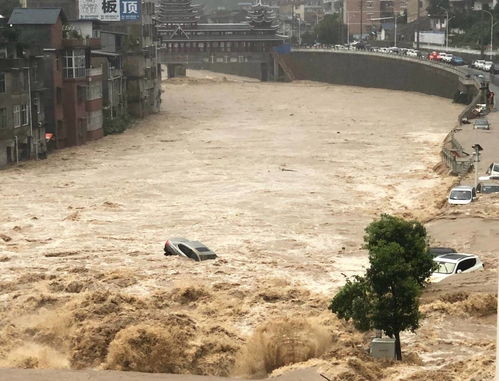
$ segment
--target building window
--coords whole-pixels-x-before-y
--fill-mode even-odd
[[[7,48],[0,48],[0,59],[8,58],[7,57]]]
[[[7,112],[6,108],[0,108],[0,129],[8,128],[7,127]]]
[[[100,81],[93,81],[89,83],[88,94],[88,98],[86,99],[91,100],[98,99],[102,98],[102,82]]]
[[[86,70],[85,53],[84,49],[69,49],[65,51],[64,62],[64,78],[82,78],[86,76]]]
[[[14,105],[13,108],[13,118],[14,128],[17,128],[21,126],[21,105]]]
[[[21,120],[21,124],[24,126],[29,124],[29,112],[28,105],[26,104],[24,104],[20,106]]]
[[[4,93],[6,92],[5,79],[5,74],[6,73],[0,72],[0,93]]]

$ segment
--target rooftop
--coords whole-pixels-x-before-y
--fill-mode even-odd
[[[47,25],[51,25],[55,24],[60,16],[66,22],[66,18],[61,8],[15,8],[12,13],[8,22],[10,24],[14,24]]]
[[[197,42],[236,41],[282,41],[286,39],[286,36],[276,35],[271,34],[267,35],[247,34],[249,35],[211,35],[189,36],[189,39],[181,39],[175,38],[171,39],[166,37],[161,38],[163,43],[168,42],[191,42],[195,41]]]

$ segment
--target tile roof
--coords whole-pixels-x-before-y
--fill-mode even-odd
[[[12,13],[8,22],[10,24],[24,24],[39,25],[43,24],[48,25],[52,25],[56,23],[60,15],[63,20],[67,20],[61,8],[15,8]]]

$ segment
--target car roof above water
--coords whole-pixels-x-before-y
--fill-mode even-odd
[[[449,254],[445,254],[435,257],[434,259],[435,261],[452,262],[456,262],[462,259],[473,258],[477,258],[477,256],[473,254],[459,253],[447,253]]]
[[[473,189],[473,187],[472,186],[464,185],[460,185],[455,187],[454,188],[453,186],[452,191],[457,190],[467,190],[472,191]]]

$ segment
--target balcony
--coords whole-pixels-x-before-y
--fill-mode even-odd
[[[102,67],[98,67],[94,68],[87,68],[86,71],[86,76],[89,77],[101,76],[103,73]]]
[[[121,69],[118,69],[113,67],[109,67],[108,78],[109,79],[115,79],[119,78],[123,76],[123,73]]]
[[[66,48],[88,48],[96,50],[101,48],[101,42],[100,38],[66,38],[64,39],[63,40],[63,47]]]

